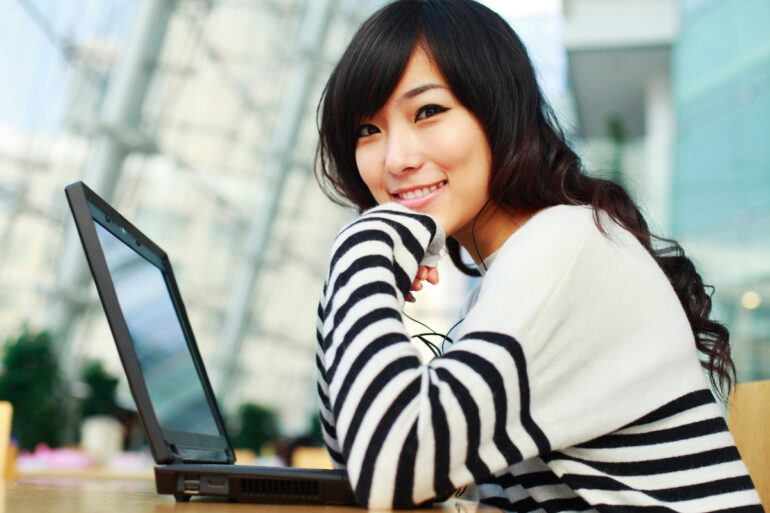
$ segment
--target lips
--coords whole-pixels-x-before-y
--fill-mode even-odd
[[[394,199],[409,200],[422,197],[427,195],[446,185],[446,181],[443,181],[427,186],[413,188],[400,192],[393,193]]]
[[[430,185],[420,186],[404,189],[391,194],[394,200],[410,208],[415,209],[425,205],[438,195],[448,182],[444,180]]]

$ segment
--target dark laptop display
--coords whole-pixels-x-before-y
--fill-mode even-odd
[[[179,500],[186,500],[195,495],[209,495],[251,502],[353,504],[354,500],[345,471],[274,468],[232,465],[235,460],[220,413],[190,326],[168,257],[160,248],[81,182],[68,186],[65,190],[95,283],[123,365],[155,462],[156,487],[159,493],[172,494]]]
[[[121,310],[126,323],[143,377],[162,431],[168,436],[173,436],[172,431],[197,433],[214,436],[222,435],[201,383],[178,318],[161,268],[142,255],[124,243],[100,224],[95,223],[96,230],[113,283]]]

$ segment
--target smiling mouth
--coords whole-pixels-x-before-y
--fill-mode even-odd
[[[426,196],[431,193],[445,186],[447,182],[445,181],[438,182],[439,183],[424,187],[415,189],[400,193],[393,194],[394,198],[401,200],[406,200],[417,199]]]

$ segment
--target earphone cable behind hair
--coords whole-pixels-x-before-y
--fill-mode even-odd
[[[476,239],[475,234],[475,230],[478,219],[484,210],[492,199],[493,198],[489,197],[479,211],[475,217],[472,226],[472,230],[471,232],[473,244],[478,258],[485,272],[488,270],[480,252]]]

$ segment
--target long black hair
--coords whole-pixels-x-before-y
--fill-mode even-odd
[[[586,174],[578,157],[570,147],[539,87],[526,49],[514,31],[498,14],[471,0],[398,0],[382,8],[361,26],[329,78],[319,108],[319,139],[315,170],[318,181],[332,201],[345,205],[351,202],[360,212],[377,204],[359,173],[355,162],[356,130],[360,120],[374,114],[384,105],[399,81],[416,47],[423,49],[440,71],[455,96],[481,123],[491,150],[490,198],[495,205],[506,210],[533,211],[559,204],[592,205],[596,224],[600,229],[599,212],[604,211],[616,222],[633,234],[655,259],[670,281],[688,317],[698,349],[706,358],[702,361],[719,396],[726,397],[734,381],[735,369],[730,353],[729,334],[724,326],[710,319],[712,289],[704,285],[693,264],[677,242],[652,235],[638,207],[625,189],[616,183]],[[478,271],[462,261],[459,242],[450,237],[447,242],[449,253],[456,266],[466,274],[478,275]]]

